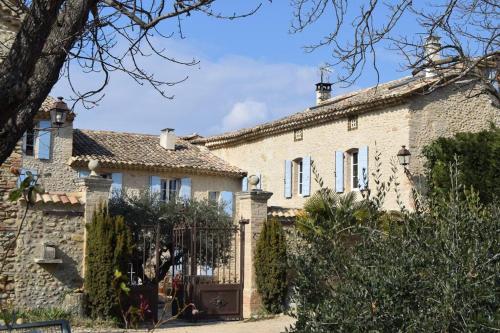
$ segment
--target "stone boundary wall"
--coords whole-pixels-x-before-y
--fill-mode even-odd
[[[4,257],[6,247],[13,242],[17,228],[17,222],[18,208],[17,203],[11,203],[8,199],[9,194],[17,185],[17,176],[11,173],[11,167],[20,168],[22,162],[22,158],[20,146],[16,146],[15,150],[11,155],[0,167],[0,258]],[[11,249],[10,254],[7,258],[7,262],[0,276],[0,301],[7,299],[12,299],[14,296],[14,266],[15,248]]]
[[[85,222],[84,217],[84,205],[78,204],[73,205],[69,204],[39,203],[29,209],[23,229],[17,243],[15,263],[15,303],[18,308],[62,307],[65,296],[83,286],[83,271]],[[43,243],[51,244],[55,246],[56,259],[60,259],[62,263],[37,263],[36,260],[43,257]]]

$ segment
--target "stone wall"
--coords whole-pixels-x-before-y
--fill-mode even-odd
[[[14,270],[15,244],[13,244],[14,237],[17,229],[17,225],[16,221],[17,217],[18,207],[16,203],[11,203],[8,199],[9,193],[16,188],[17,178],[10,170],[10,167],[19,168],[21,164],[21,153],[20,148],[18,145],[15,150],[11,155],[0,167],[0,258],[4,257],[6,248],[12,245],[7,261],[0,277],[0,301],[8,298],[12,299],[14,291]]]
[[[6,54],[15,37],[15,35],[20,25],[20,21],[9,9],[5,7],[0,3],[0,64],[3,60],[3,58]]]
[[[476,132],[489,128],[491,122],[500,127],[500,117],[499,100],[478,84],[474,84],[470,83],[459,83],[439,89],[433,93],[413,99],[410,105],[410,149],[415,158],[411,162],[410,168],[411,172],[418,175],[424,172],[424,159],[421,155],[422,149],[434,140],[440,137],[449,137],[460,132]]]
[[[85,226],[83,205],[77,204],[46,204],[40,203],[29,209],[23,229],[17,243],[16,255],[15,290],[15,303],[18,308],[62,307],[65,294],[83,286],[83,280],[84,236]],[[41,250],[44,243],[53,243],[56,248],[56,258],[61,259],[63,263],[51,264],[36,263],[35,259],[42,258]]]

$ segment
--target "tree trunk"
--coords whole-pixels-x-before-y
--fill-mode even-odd
[[[36,23],[49,19],[37,15],[50,15],[50,11],[31,10],[29,15],[35,15],[35,17],[25,19],[21,28],[24,35],[32,33],[37,36],[36,42],[43,42],[43,50],[39,53],[36,47],[25,43],[26,38],[17,36],[7,58],[10,62],[0,67],[0,75],[8,75],[10,79],[0,80],[0,85],[3,93],[0,93],[0,165],[6,160],[25,131],[32,122],[35,115],[59,78],[59,73],[67,58],[67,53],[80,35],[84,26],[87,21],[90,9],[95,4],[95,0],[90,1],[82,0],[69,0],[65,5],[64,10],[60,11],[57,20],[53,19],[45,39],[44,34],[38,30],[44,30]],[[32,70],[21,68],[13,61],[16,55],[21,55],[22,62],[33,68]],[[12,83],[17,87],[28,87],[18,90],[14,89]],[[57,17],[56,12],[51,15]],[[34,21],[36,25],[29,25]]]

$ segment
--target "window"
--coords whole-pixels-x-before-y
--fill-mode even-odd
[[[26,132],[25,136],[24,151],[26,156],[34,156],[34,149],[35,133],[33,128],[29,128]]]
[[[298,129],[294,130],[294,140],[295,142],[300,141],[304,140],[303,139],[303,129]]]
[[[178,179],[172,179],[168,180],[162,180],[161,183],[161,200],[166,202],[167,201],[171,201],[176,200],[179,194],[179,188],[180,188]]]
[[[302,159],[298,162],[297,167],[298,165],[298,192],[301,196],[303,192],[303,163]]]
[[[213,202],[217,202],[219,197],[219,192],[214,191],[210,191],[209,193],[208,191],[208,197],[209,201]]]
[[[348,131],[356,130],[358,127],[358,117],[356,116],[352,117],[349,117],[348,120]]]
[[[358,189],[359,185],[358,172],[358,151],[355,151],[351,153],[351,165],[352,185],[352,189]]]

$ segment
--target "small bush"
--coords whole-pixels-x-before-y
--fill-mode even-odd
[[[118,295],[113,287],[113,282],[115,271],[126,271],[126,266],[132,252],[131,237],[130,231],[124,222],[123,218],[119,216],[113,217],[108,214],[106,207],[100,206],[95,213],[92,222],[87,225],[87,244],[85,282],[84,286],[88,301],[88,313],[92,318],[111,319],[119,316]]]
[[[18,318],[22,318],[25,323],[58,320],[70,320],[72,316],[70,312],[59,308],[40,308],[38,309],[34,309],[30,310],[22,311],[18,314]]]
[[[280,223],[276,219],[272,219],[265,222],[256,245],[255,256],[255,268],[257,289],[260,294],[264,308],[271,313],[278,313],[283,310],[287,291],[287,275],[286,242],[284,230]]]

